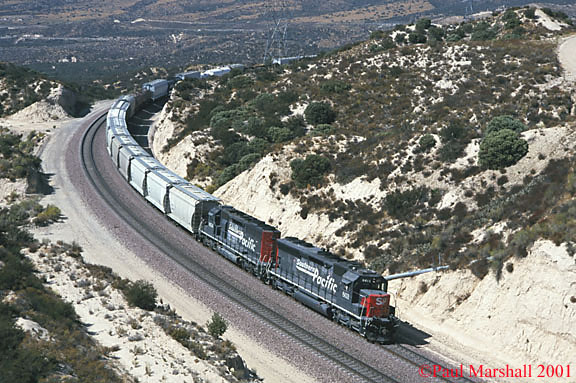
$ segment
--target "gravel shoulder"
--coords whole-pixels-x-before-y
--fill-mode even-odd
[[[39,239],[46,238],[54,241],[61,240],[68,242],[77,241],[83,248],[85,261],[110,267],[120,276],[132,280],[143,279],[153,282],[164,302],[169,304],[186,320],[204,323],[208,321],[212,313],[211,309],[141,259],[137,253],[126,247],[124,243],[118,239],[118,229],[117,220],[112,220],[112,226],[102,223],[97,213],[104,209],[97,201],[91,201],[90,206],[86,204],[84,187],[79,190],[74,186],[84,182],[77,179],[83,175],[77,173],[71,174],[67,161],[79,161],[77,150],[74,143],[84,120],[73,120],[53,132],[42,151],[43,168],[46,173],[51,174],[51,184],[56,192],[44,198],[44,203],[52,203],[60,207],[65,218],[63,222],[44,228],[35,229],[35,234]],[[303,373],[299,369],[260,345],[244,333],[231,326],[225,336],[237,346],[239,352],[250,368],[255,369],[264,380],[270,382],[314,382],[313,378]],[[106,109],[107,103],[96,105],[93,113]]]

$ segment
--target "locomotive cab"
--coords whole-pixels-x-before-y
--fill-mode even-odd
[[[221,210],[219,206],[218,206],[211,209],[208,214],[207,221],[206,225],[201,229],[206,233],[212,236],[217,237],[221,236]]]
[[[387,281],[380,275],[371,270],[359,269],[348,270],[343,276],[342,281],[342,290],[339,298],[345,300],[347,304],[358,317],[360,321],[350,320],[349,324],[371,341],[384,343],[392,340],[392,335],[397,325],[397,320],[394,315],[394,308],[390,306],[390,294],[387,293]]]

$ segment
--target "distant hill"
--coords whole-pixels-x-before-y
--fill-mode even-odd
[[[368,0],[346,1],[336,0],[321,2],[308,0],[274,1],[263,3],[255,0],[223,1],[130,0],[123,2],[105,0],[97,2],[56,0],[52,1],[14,1],[0,3],[0,48],[4,60],[28,66],[60,79],[88,82],[147,67],[181,68],[184,64],[196,64],[242,62],[246,64],[262,62],[274,18],[286,17],[289,21],[284,52],[274,51],[274,55],[313,54],[367,38],[372,31],[383,28],[389,28],[398,23],[412,22],[424,16],[434,19],[494,9],[503,5],[503,1],[419,0],[394,0],[382,1]],[[529,2],[522,0],[507,0],[506,5],[521,5]],[[569,2],[565,0],[550,0],[552,8],[556,6]],[[563,11],[568,12],[576,8],[562,7]],[[273,4],[286,4],[282,8]]]

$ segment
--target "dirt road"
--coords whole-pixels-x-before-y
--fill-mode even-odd
[[[565,71],[565,78],[572,81],[576,81],[576,35],[567,38],[560,46],[558,56],[561,64]]]

